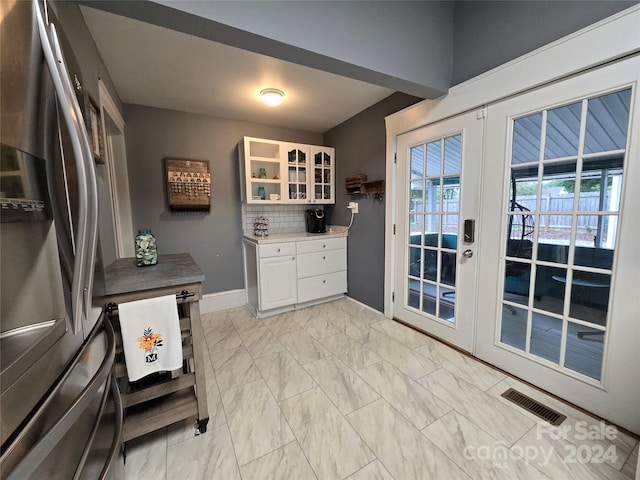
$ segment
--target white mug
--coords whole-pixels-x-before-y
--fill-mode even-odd
[[[270,200],[280,200],[280,195],[278,194],[270,194]]]

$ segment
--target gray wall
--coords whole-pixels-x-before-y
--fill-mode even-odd
[[[356,174],[365,173],[369,180],[386,179],[386,137],[384,117],[422,100],[405,94],[396,93],[367,109],[324,134],[324,144],[336,147],[336,204],[325,208],[329,224],[348,225],[351,215],[345,206],[351,201],[359,202],[359,211],[356,215],[348,236],[348,278],[349,296],[380,311],[384,310],[385,218],[385,197],[383,201],[370,199],[362,195],[347,196],[345,190],[345,179]]]
[[[141,228],[150,228],[156,237],[159,254],[186,252],[191,254],[206,276],[203,286],[204,293],[213,293],[244,288],[243,263],[241,245],[242,233],[238,145],[244,136],[250,136],[303,143],[322,144],[321,134],[179,112],[125,104],[127,153],[134,233]],[[209,160],[212,177],[211,213],[191,212],[172,212],[168,209],[165,188],[164,157]]]
[[[637,1],[583,1],[463,1],[455,2],[454,24],[454,51],[452,85],[460,83],[589,25],[638,3]]]

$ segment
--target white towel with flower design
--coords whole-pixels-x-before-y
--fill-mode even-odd
[[[172,371],[182,367],[182,346],[179,319],[175,294],[166,296],[146,299],[118,304],[119,315],[125,359],[129,381],[136,381],[152,373],[164,371]]]

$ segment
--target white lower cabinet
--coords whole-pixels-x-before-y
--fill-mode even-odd
[[[322,239],[264,243],[258,243],[245,238],[243,242],[244,248],[247,303],[257,316],[264,316],[322,301],[347,292],[347,270],[346,237]]]

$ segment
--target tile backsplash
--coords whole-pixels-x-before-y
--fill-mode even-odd
[[[269,234],[294,233],[304,232],[306,230],[305,221],[305,211],[310,208],[322,208],[321,206],[313,205],[275,205],[271,204],[267,205],[249,205],[242,203],[242,222],[244,235],[253,235],[254,229],[255,218],[263,216],[269,219]]]

